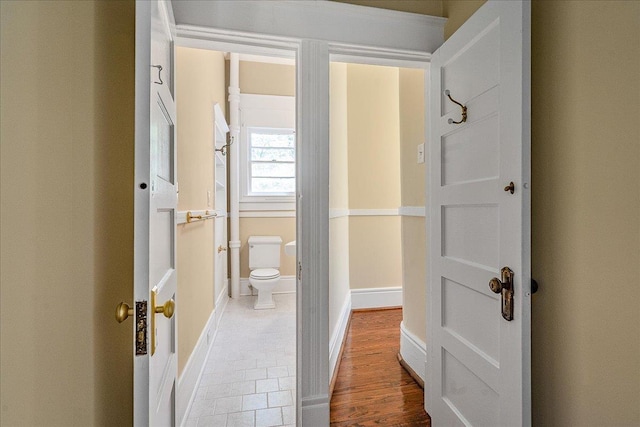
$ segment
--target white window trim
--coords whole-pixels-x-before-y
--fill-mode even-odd
[[[270,196],[249,194],[249,167],[248,138],[249,130],[258,128],[287,129],[295,129],[295,97],[285,96],[246,94],[241,94],[240,107],[241,126],[240,133],[240,166],[239,171],[240,177],[239,211],[295,211],[295,194],[289,195],[276,195]],[[296,151],[298,142],[296,137]]]

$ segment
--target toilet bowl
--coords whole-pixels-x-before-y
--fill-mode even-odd
[[[280,248],[283,240],[278,236],[252,236],[248,239],[249,249],[249,267],[251,271],[249,281],[251,285],[258,293],[258,297],[254,305],[254,309],[271,309],[275,308],[275,303],[272,294],[274,288],[280,280]]]
[[[251,272],[249,280],[250,284],[258,291],[258,298],[254,305],[254,309],[271,309],[276,307],[272,296],[272,291],[280,279],[280,274],[278,270],[274,269],[258,269]]]

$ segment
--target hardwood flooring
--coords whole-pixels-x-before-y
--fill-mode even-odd
[[[331,426],[431,426],[430,418],[423,408],[423,391],[400,365],[397,358],[400,343],[400,324],[402,317],[402,309],[353,312],[343,352],[331,401]]]

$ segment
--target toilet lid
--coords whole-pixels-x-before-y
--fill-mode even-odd
[[[266,269],[258,269],[251,271],[250,277],[252,278],[261,279],[270,279],[274,278],[279,277],[280,273],[277,269],[268,268],[264,268]]]

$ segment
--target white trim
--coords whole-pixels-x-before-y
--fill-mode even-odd
[[[425,206],[401,206],[398,210],[400,216],[425,217],[426,217],[426,213]]]
[[[329,218],[331,219],[343,217],[362,216],[399,216],[399,209],[329,209]]]
[[[281,276],[279,281],[274,288],[273,291],[274,294],[283,293],[296,293],[296,279],[294,275],[290,276]],[[246,296],[257,295],[257,293],[250,288],[249,283],[249,278],[240,278],[240,296]]]
[[[269,56],[253,54],[240,54],[238,59],[242,62],[252,62],[273,64],[282,65],[286,65],[295,66],[295,59],[291,58],[286,58],[274,56]],[[229,59],[230,53],[225,53],[225,59]]]
[[[371,47],[356,46],[337,43],[330,43],[330,58],[332,62],[339,62],[371,65],[421,69],[425,69],[428,65],[431,57],[431,53],[408,51],[402,51],[394,49],[390,49]]]
[[[178,34],[182,36],[182,30],[186,28],[208,27],[230,31],[263,34],[279,38],[292,38],[334,42],[347,45],[371,46],[402,51],[433,52],[443,43],[445,18],[347,4],[329,1],[217,1],[213,2],[174,2],[173,6],[176,20]]]
[[[297,358],[298,368],[296,401],[300,403],[296,425],[314,426],[329,425],[329,286],[329,179],[329,111],[329,53],[327,44],[316,40],[303,40],[298,53],[297,82],[297,129],[299,144],[296,151],[297,201],[298,218],[296,222],[297,250],[297,274],[300,284],[297,301]],[[323,20],[321,26],[333,27]],[[317,2],[303,2],[308,4]]]
[[[329,212],[329,218],[331,219],[344,217],[348,217],[349,215],[349,210],[347,209],[330,209]]]
[[[403,320],[400,326],[400,353],[403,359],[407,364],[424,382],[426,373],[426,344],[414,334],[407,330]]]
[[[339,315],[338,321],[333,330],[330,341],[330,345],[329,358],[330,356],[329,364],[330,378],[333,378],[334,372],[336,368],[342,345],[347,329],[349,319],[351,312],[351,294],[347,293],[346,297]]]
[[[374,308],[397,307],[402,306],[402,286],[395,286],[393,287],[367,288],[361,289],[351,289],[351,303],[352,309],[365,309]]]
[[[399,213],[399,209],[349,209],[349,216],[397,216]]]
[[[277,210],[272,211],[270,210],[252,210],[248,211],[240,211],[239,216],[241,218],[296,218],[296,210],[285,210],[287,211]]]
[[[200,336],[187,362],[183,371],[178,380],[176,398],[176,408],[178,425],[185,425],[186,418],[193,403],[198,385],[204,372],[205,365],[217,331],[216,326],[216,318],[219,317],[214,307],[205,326],[201,332]]]
[[[223,287],[220,291],[215,301],[215,305],[214,309],[215,315],[215,330],[217,330],[220,324],[221,319],[228,302],[230,298],[229,295],[229,280],[227,277],[224,281],[225,285]]]
[[[306,397],[301,399],[301,415],[297,418],[304,420],[304,426],[328,426],[330,423],[330,416],[329,401],[328,394],[324,395]],[[298,422],[296,425],[300,425]]]
[[[219,103],[214,103],[214,120],[216,132],[215,142],[216,148],[222,145],[226,145],[226,135],[229,131],[229,127],[226,120]]]

